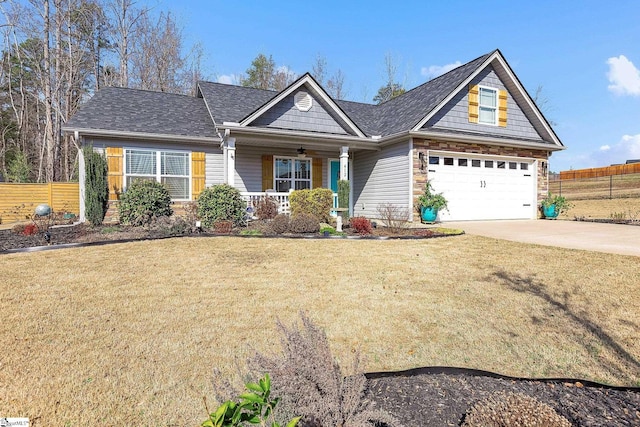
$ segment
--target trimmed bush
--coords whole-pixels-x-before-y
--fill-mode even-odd
[[[101,225],[107,210],[108,199],[109,193],[107,177],[107,171],[108,167],[106,159],[103,155],[94,151],[92,146],[87,146],[83,148],[83,153],[85,164],[85,211],[86,219],[94,226]]]
[[[372,233],[372,226],[370,220],[364,217],[354,217],[350,219],[350,224],[353,229],[356,233],[364,235]]]
[[[204,226],[209,228],[213,226],[214,222],[222,220],[225,221],[230,221],[235,225],[240,225],[246,212],[246,204],[242,199],[239,190],[226,184],[221,184],[204,189],[198,198],[198,215],[201,219]]]
[[[121,196],[118,208],[120,221],[126,224],[130,224],[135,226],[148,225],[156,219],[163,216],[171,216],[173,212],[170,205],[171,201],[170,195],[165,186],[156,181],[139,179],[132,182]]]
[[[320,220],[325,222],[329,221],[330,216],[330,212],[333,206],[333,194],[330,189],[322,188],[317,188],[312,190],[296,190],[291,193],[289,199],[292,217],[295,217],[300,214],[311,214]]]
[[[288,215],[284,214],[278,214],[269,224],[269,228],[268,232],[271,234],[281,234],[286,233],[289,229],[290,219]]]
[[[255,205],[255,214],[257,218],[261,220],[272,219],[278,214],[278,204],[277,200],[272,197],[266,196],[268,197],[262,197]]]
[[[289,230],[293,233],[314,233],[318,232],[320,227],[318,219],[313,215],[305,213],[292,217],[289,226]]]

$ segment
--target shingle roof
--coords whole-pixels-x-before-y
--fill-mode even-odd
[[[195,137],[216,137],[215,127],[202,99],[191,96],[180,95],[158,92],[112,87],[108,87],[100,90],[79,110],[65,126],[65,129],[90,129],[142,133],[161,134]]]
[[[103,129],[114,131],[155,133],[190,136],[211,137],[216,135],[215,126],[227,122],[239,122],[275,97],[279,92],[211,82],[199,81],[197,97],[120,88],[103,88],[86,104],[79,111],[65,127],[66,130],[76,128]],[[339,100],[334,101],[367,136],[379,135],[384,136],[412,129],[492,55],[494,51],[473,60],[382,104],[378,105]]]
[[[267,102],[278,94],[279,92],[239,86],[203,81],[198,81],[198,87],[210,110],[213,117],[217,124],[221,124],[226,121],[229,122],[239,122],[244,118]]]

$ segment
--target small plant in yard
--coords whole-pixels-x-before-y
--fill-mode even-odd
[[[306,213],[302,213],[290,219],[289,230],[293,233],[314,233],[318,232],[319,228],[319,220],[314,215]]]
[[[262,236],[263,234],[260,230],[256,229],[244,229],[240,231],[239,235],[242,236]]]
[[[204,189],[198,197],[198,215],[201,219],[205,227],[212,227],[215,221],[223,220],[230,221],[235,225],[239,225],[243,221],[246,211],[246,204],[242,199],[239,190],[227,184],[221,184]]]
[[[272,197],[267,196],[259,199],[254,205],[255,209],[255,214],[257,218],[261,220],[272,219],[278,214],[278,204],[277,200]]]
[[[331,190],[326,188],[317,188],[312,190],[297,190],[292,192],[289,199],[291,210],[291,216],[295,217],[300,214],[310,214],[323,221],[328,221],[330,216],[330,212],[333,206],[333,194]]]
[[[11,229],[14,234],[23,234],[26,226],[26,224],[22,223],[17,223],[19,224],[15,224]]]
[[[418,197],[416,206],[419,212],[421,207],[427,208],[431,208],[437,210],[448,209],[448,202],[442,193],[434,193],[433,186],[432,188],[431,180],[427,180],[425,187],[424,193]]]
[[[282,334],[281,342],[284,350],[283,355],[269,356],[258,353],[249,361],[249,368],[256,372],[272,372],[274,376],[273,391],[281,397],[282,414],[294,414],[302,416],[301,425],[319,427],[360,427],[385,425],[391,427],[399,425],[396,419],[384,411],[373,409],[370,403],[364,399],[366,379],[359,369],[360,358],[358,353],[353,362],[352,375],[346,376],[331,352],[326,333],[309,319],[305,314],[301,313],[302,328],[297,328],[295,324],[289,328],[278,321],[278,326]]]
[[[370,220],[364,217],[352,217],[350,220],[350,224],[353,230],[357,233],[363,235],[367,235],[372,233],[372,225]]]
[[[286,233],[289,229],[290,219],[288,215],[284,214],[279,214],[269,223],[268,230],[269,234],[281,234]]]
[[[30,223],[25,225],[23,229],[22,234],[26,236],[31,236],[37,234],[39,230],[38,229],[37,225],[33,223]]]
[[[159,217],[172,215],[171,202],[171,197],[166,187],[158,182],[153,180],[143,180],[139,179],[132,182],[121,196],[118,208],[120,220],[126,224],[137,226],[150,224],[153,220]]]
[[[209,414],[209,418],[200,425],[203,427],[228,427],[243,426],[259,424],[263,426],[279,427],[282,425],[275,421],[275,410],[281,398],[271,398],[271,381],[269,375],[265,373],[265,376],[256,383],[246,383],[247,392],[239,396],[240,401],[229,400],[224,403],[214,411]],[[295,417],[285,425],[288,427],[295,427],[298,423],[301,417]]]
[[[543,209],[550,209],[552,205],[557,215],[563,214],[568,211],[573,205],[569,202],[568,202],[564,196],[556,195],[554,196],[550,191],[547,196],[542,200],[541,205]]]
[[[387,227],[396,232],[408,227],[409,212],[405,209],[391,203],[384,203],[377,206],[378,217],[383,220]]]

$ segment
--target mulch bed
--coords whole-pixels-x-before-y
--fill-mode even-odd
[[[470,370],[441,368],[417,370],[407,373],[385,374],[368,374],[368,397],[376,408],[383,409],[396,417],[406,426],[459,426],[464,420],[465,413],[470,410],[473,405],[495,393],[502,391],[520,393],[533,397],[550,406],[576,426],[640,426],[640,389],[610,388],[573,380],[525,380],[481,374]]]

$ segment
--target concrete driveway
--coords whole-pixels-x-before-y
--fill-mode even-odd
[[[543,245],[627,255],[640,256],[640,226],[559,220],[497,220],[495,221],[480,221],[446,222],[442,226],[463,229],[467,234],[477,235],[513,241]]]

